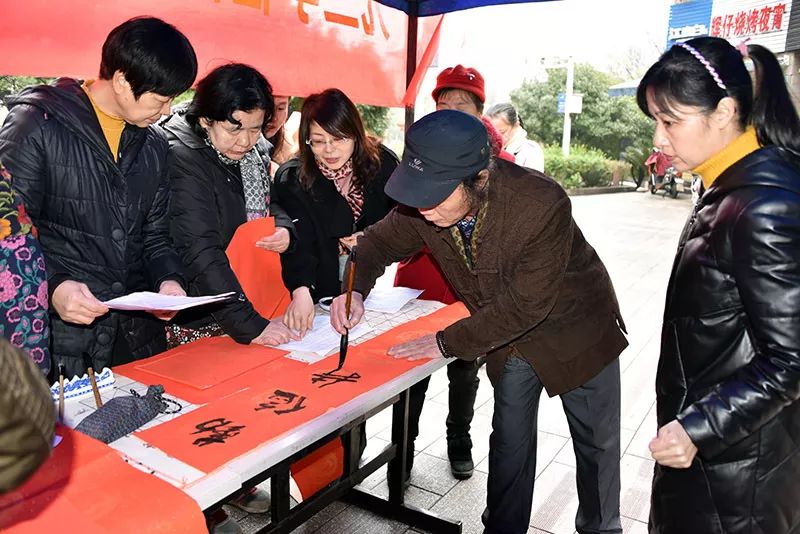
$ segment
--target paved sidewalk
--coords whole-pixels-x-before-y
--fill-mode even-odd
[[[622,407],[621,510],[625,533],[645,534],[649,508],[650,483],[653,465],[646,445],[655,434],[654,387],[664,297],[678,236],[691,207],[688,195],[674,200],[644,192],[572,197],[574,215],[588,241],[595,247],[611,274],[629,332],[630,345],[621,356],[622,386]],[[465,534],[482,533],[480,518],[485,502],[488,446],[493,405],[491,387],[483,368],[472,433],[476,471],[470,480],[458,482],[450,474],[446,453],[445,422],[447,411],[447,380],[444,369],[433,375],[421,420],[421,431],[416,443],[417,454],[406,500],[410,503],[462,521]],[[573,534],[577,502],[575,483],[575,461],[566,421],[559,400],[548,398],[544,393],[540,403],[537,478],[529,533]],[[415,533],[402,524],[383,519],[365,510],[335,502],[294,532],[328,534],[357,533]],[[390,413],[385,411],[368,421],[369,453],[390,440]],[[388,495],[384,468],[364,481],[363,486]],[[264,518],[255,515],[241,518],[241,524],[247,533],[264,523]]]

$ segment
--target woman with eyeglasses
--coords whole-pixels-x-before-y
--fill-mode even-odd
[[[339,295],[344,263],[358,236],[366,227],[382,219],[395,204],[384,192],[384,185],[399,162],[395,154],[366,134],[361,116],[353,103],[342,91],[333,88],[309,96],[302,106],[299,132],[300,146],[298,156],[285,164],[278,170],[275,180],[283,206],[292,218],[297,232],[297,243],[295,248],[281,256],[284,283],[293,297],[285,315],[286,326],[302,335],[311,327],[314,315],[314,303],[321,298]]]

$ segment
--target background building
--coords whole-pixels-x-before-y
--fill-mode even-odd
[[[709,35],[712,12],[712,0],[680,0],[673,3],[670,9],[667,37],[667,49],[677,42],[688,40],[695,37],[705,36]]]
[[[667,47],[677,42],[704,35],[722,37],[737,45],[745,40],[750,44],[759,44],[766,47],[776,54],[784,70],[785,76],[796,104],[800,103],[800,41],[800,12],[794,13],[792,9],[793,0],[677,0],[671,5],[667,37]]]

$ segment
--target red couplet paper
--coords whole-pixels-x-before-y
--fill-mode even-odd
[[[307,499],[314,494],[342,476],[344,469],[344,451],[341,439],[336,438],[291,465],[291,473],[301,493],[303,499]]]
[[[185,379],[179,376],[175,378],[167,377],[167,373],[163,373],[159,376],[139,367],[142,362],[135,362],[114,368],[115,375],[124,376],[147,385],[158,384],[163,385],[166,392],[194,404],[204,404],[218,400],[258,384],[262,384],[266,377],[277,374],[282,374],[295,369],[308,367],[304,363],[285,358],[269,356],[269,359],[260,360],[256,358],[250,370],[225,380],[221,380],[204,390],[187,384]],[[238,344],[226,337],[220,337],[220,339],[227,339],[229,343],[220,343],[220,350],[215,354],[210,352],[207,357],[225,360],[229,358],[245,362],[253,353],[249,350],[250,346]],[[187,350],[181,352],[181,356],[170,365],[188,367],[194,366],[193,347],[198,341],[186,344]],[[148,362],[173,355],[171,350],[147,360]],[[188,372],[191,374],[202,373],[202,368]],[[274,353],[285,353],[275,349],[263,348]]]
[[[226,250],[226,253],[232,268],[246,296],[258,313],[264,318],[272,318],[283,314],[291,300],[282,280],[280,258],[277,252],[269,251],[256,247],[255,243],[264,237],[274,234],[276,228],[273,217],[265,217],[250,221],[238,227]]]
[[[152,375],[146,383],[165,378],[196,389],[205,390],[233,378],[282,356],[287,353],[285,351],[253,344],[249,345],[240,345],[226,335],[217,337],[205,338],[177,347],[154,358],[136,362],[132,366],[143,373]]]
[[[207,473],[267,442],[403,374],[426,360],[412,361],[392,358],[386,354],[389,347],[439,330],[468,315],[462,303],[457,303],[402,325],[364,343],[350,347],[346,364],[340,371],[330,374],[339,358],[335,355],[309,366],[283,358],[245,374],[251,381],[248,388],[221,399],[167,422],[138,433],[138,437],[179,459]]]
[[[112,532],[116,534],[163,533],[178,534],[207,533],[204,517],[197,504],[183,492],[158,478],[129,466],[114,450],[102,443],[66,427],[58,427],[56,433],[64,439],[54,448],[51,456],[30,479],[17,489],[0,496],[0,531],[16,534],[39,534],[51,532],[80,532],[84,534],[96,534]]]

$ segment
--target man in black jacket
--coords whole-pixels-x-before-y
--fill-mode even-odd
[[[30,87],[8,101],[10,112],[0,135],[0,158],[14,177],[14,185],[38,230],[45,257],[51,307],[52,354],[57,364],[64,364],[67,375],[83,374],[89,364],[98,369],[150,356],[165,348],[164,326],[158,319],[170,319],[171,314],[112,312],[101,302],[136,291],[150,290],[173,295],[185,295],[180,261],[171,244],[168,223],[168,183],[166,173],[167,142],[150,126],[169,111],[173,98],[190,87],[198,71],[195,53],[187,38],[172,26],[156,18],[133,18],[112,30],[103,46],[99,79],[82,82],[62,77],[52,86]]]

